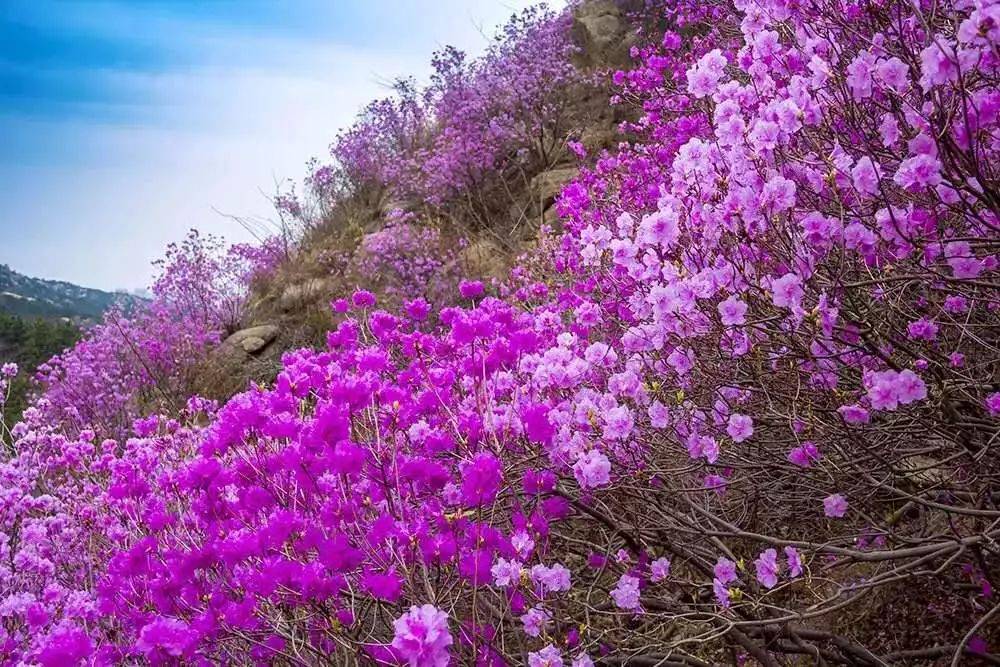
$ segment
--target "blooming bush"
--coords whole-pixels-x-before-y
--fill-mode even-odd
[[[259,246],[237,245],[227,249],[220,239],[192,231],[182,243],[169,245],[153,290],[153,300],[128,313],[116,308],[108,312],[101,323],[90,328],[77,344],[40,366],[36,375],[41,394],[36,406],[50,423],[77,430],[94,427],[102,436],[118,437],[127,431],[135,418],[146,412],[158,410],[178,410],[185,402],[198,361],[226,334],[238,328],[251,284],[260,276],[273,270],[283,253],[274,240]]]
[[[370,104],[355,125],[340,134],[331,148],[334,165],[316,165],[307,181],[313,193],[322,198],[362,194],[368,197],[388,196],[406,201],[414,210],[427,206],[439,213],[446,212],[468,226],[488,224],[487,216],[510,204],[510,186],[519,191],[534,174],[550,166],[562,153],[572,101],[588,82],[588,77],[574,67],[570,59],[575,50],[569,35],[570,15],[533,7],[511,18],[484,55],[470,62],[461,51],[448,47],[434,55],[431,84],[420,90],[411,80],[396,83],[393,97]]]
[[[616,74],[620,100],[643,113],[628,129],[635,141],[601,157],[559,199],[568,232],[540,248],[545,271],[517,270],[499,300],[470,280],[434,319],[423,298],[388,313],[366,289],[334,305],[345,319],[328,334],[326,349],[290,351],[273,386],[250,388],[216,411],[197,402],[177,417],[139,421],[134,439],[94,446],[87,431],[69,440],[37,420],[20,427],[19,457],[0,471],[15,482],[0,516],[19,570],[1,571],[6,657],[59,665],[76,660],[217,663],[240,662],[529,665],[791,663],[801,655],[823,664],[872,665],[996,659],[1000,521],[1000,406],[997,181],[996,5],[972,2],[934,5],[743,1],[650,5],[667,34],[635,50],[636,69]]]

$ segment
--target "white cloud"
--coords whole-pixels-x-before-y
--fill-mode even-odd
[[[191,226],[239,241],[248,235],[239,225],[212,210],[247,216],[270,216],[270,206],[260,191],[273,192],[276,179],[302,179],[307,158],[325,156],[328,144],[366,102],[386,92],[381,82],[402,75],[426,76],[431,49],[450,42],[475,52],[485,45],[480,26],[489,33],[513,11],[532,2],[427,2],[391,3],[381,0],[371,3],[365,22],[390,25],[402,21],[411,24],[405,46],[378,48],[393,36],[372,35],[372,47],[339,45],[258,33],[213,30],[192,25],[185,37],[207,57],[197,66],[154,73],[122,71],[97,72],[109,85],[130,90],[154,116],[139,113],[136,123],[107,124],[90,121],[19,119],[8,124],[20,141],[44,142],[52,153],[51,159],[0,174],[0,195],[6,200],[3,214],[20,232],[0,245],[0,259],[33,274],[107,288],[138,287],[150,278],[150,262],[160,256],[167,242],[179,239]]]

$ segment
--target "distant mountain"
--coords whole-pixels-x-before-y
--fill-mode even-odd
[[[81,319],[98,319],[112,304],[123,303],[127,309],[143,301],[141,297],[124,293],[105,291],[83,287],[69,283],[28,277],[13,270],[6,265],[0,265],[0,312],[32,317],[63,317]]]

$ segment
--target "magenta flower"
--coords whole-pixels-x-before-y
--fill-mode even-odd
[[[502,470],[500,462],[492,453],[482,452],[475,456],[471,462],[463,463],[460,467],[462,474],[461,495],[463,504],[467,507],[474,507],[492,504],[499,491],[502,480]]]
[[[395,633],[392,645],[411,667],[446,667],[450,662],[449,646],[454,642],[448,628],[448,617],[446,613],[429,604],[421,606],[411,606],[409,611],[398,618],[393,623]]]
[[[752,436],[754,431],[752,418],[745,415],[734,413],[728,418],[727,432],[735,442],[740,443],[748,439]]]
[[[383,573],[367,570],[361,578],[362,587],[374,598],[390,602],[394,602],[398,601],[402,593],[403,579],[397,572],[393,570]]]
[[[484,292],[484,287],[482,281],[462,281],[459,285],[459,290],[462,297],[469,299],[473,299],[481,296]]]
[[[364,290],[356,290],[352,296],[352,302],[357,307],[369,308],[375,306],[376,302],[375,295],[368,291]]]
[[[822,457],[814,442],[806,441],[789,452],[787,457],[790,462],[798,466],[805,468],[811,467],[813,463],[818,462]]]
[[[824,499],[823,503],[824,507],[824,512],[827,517],[834,518],[842,518],[846,513],[848,506],[846,499],[840,494],[833,494]]]
[[[87,658],[93,654],[95,647],[93,639],[83,630],[74,626],[63,626],[53,632],[48,638],[45,646],[38,656],[38,662],[44,667],[63,667],[67,665],[87,664]],[[145,642],[142,647],[136,646],[143,651],[147,651]]]
[[[170,656],[181,657],[193,646],[197,639],[189,626],[181,620],[172,618],[158,617],[144,626],[139,634],[139,638],[135,645],[136,649],[148,657],[153,656],[160,652]]]

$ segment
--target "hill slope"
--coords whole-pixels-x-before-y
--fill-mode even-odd
[[[0,311],[18,315],[41,317],[65,317],[90,319],[98,317],[115,303],[124,303],[127,307],[140,301],[139,297],[121,293],[115,293],[83,287],[66,282],[47,280],[26,276],[15,271],[6,265],[0,265]]]

